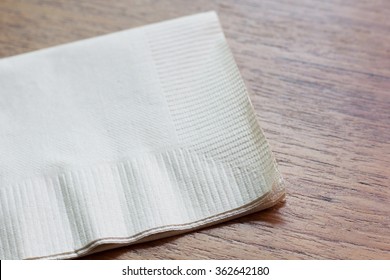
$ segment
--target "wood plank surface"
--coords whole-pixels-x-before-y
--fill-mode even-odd
[[[311,1],[307,0],[183,1],[176,0],[168,1],[45,0],[0,0],[0,57],[8,56],[204,11],[214,10],[218,12],[227,39],[248,88],[260,122],[271,145],[287,183],[287,201],[274,208],[192,233],[99,253],[85,257],[89,259],[390,259],[390,0],[347,0]]]

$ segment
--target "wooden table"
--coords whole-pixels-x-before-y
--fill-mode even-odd
[[[34,0],[23,1],[0,0],[0,58],[72,41],[208,10],[217,10],[228,40],[248,88],[262,126],[270,142],[288,185],[286,203],[268,210],[188,234],[100,253],[86,257],[94,259],[344,259],[390,259],[390,2],[377,0],[290,1],[286,0],[206,1],[140,1],[70,0],[56,1]]]

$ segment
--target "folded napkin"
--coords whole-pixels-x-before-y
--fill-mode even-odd
[[[245,87],[227,44],[215,13],[208,12],[20,55],[0,60],[0,259],[72,258],[98,251],[182,233],[270,207],[284,197],[283,182],[270,149],[257,121]]]

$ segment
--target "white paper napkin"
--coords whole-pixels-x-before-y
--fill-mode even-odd
[[[0,60],[0,259],[52,258],[71,258],[97,251],[163,237],[206,226],[272,206],[284,196],[283,183],[272,154],[257,121],[245,87],[227,44],[215,13],[209,12],[115,33]]]

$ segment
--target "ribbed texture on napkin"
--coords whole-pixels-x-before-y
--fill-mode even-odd
[[[227,44],[215,13],[211,12],[164,22],[0,60],[0,197],[0,259],[52,258],[72,258],[96,251],[159,238],[202,227],[269,207],[284,197],[283,182],[267,142],[257,122],[247,92]]]

